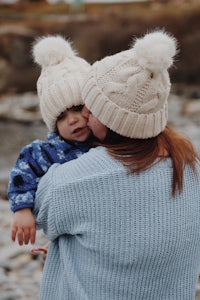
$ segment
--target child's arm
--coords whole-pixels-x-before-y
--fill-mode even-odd
[[[21,209],[26,208],[33,208],[34,206],[35,193],[37,189],[39,178],[43,176],[48,168],[49,168],[50,164],[47,165],[48,162],[43,162],[45,161],[40,162],[39,160],[42,156],[42,148],[38,141],[38,145],[35,143],[30,144],[22,149],[16,162],[10,174],[10,178],[8,188],[8,196],[11,209],[14,212]]]
[[[11,172],[10,177],[8,188],[8,196],[11,209],[14,212],[20,209],[29,207],[30,208],[34,208],[35,194],[39,180],[48,170],[52,164],[57,163],[63,163],[69,160],[76,158],[76,154],[81,152],[78,146],[74,149],[71,145],[62,140],[55,134],[50,134],[47,141],[36,140],[22,149],[16,162]]]
[[[40,141],[36,142],[36,141],[31,144],[23,148],[17,160],[15,165],[12,170],[10,175],[10,179],[8,189],[8,196],[10,204],[11,210],[14,212],[11,237],[14,242],[17,236],[19,245],[28,244],[28,242],[34,243],[35,241],[36,230],[35,227],[35,221],[31,211],[34,206],[36,188],[37,189],[39,178],[45,174],[51,164],[44,156],[42,150],[43,150],[42,145],[43,145]]]
[[[29,241],[33,244],[35,243],[36,229],[34,216],[33,215],[30,208],[26,208],[19,210],[14,213],[13,221],[12,225],[11,236],[12,240],[15,241],[17,237],[19,245],[27,244],[30,242]]]

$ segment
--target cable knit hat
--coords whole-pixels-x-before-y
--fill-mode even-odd
[[[56,131],[56,121],[59,115],[68,108],[69,108],[83,104],[83,101],[81,97],[81,88],[84,77],[90,66],[85,60],[77,56],[76,52],[72,48],[69,42],[60,36],[47,36],[39,39],[33,47],[33,53],[34,61],[42,67],[41,74],[37,82],[37,89],[40,102],[40,108],[43,119],[50,131]]]
[[[83,85],[82,96],[86,106],[99,121],[115,132],[125,137],[144,139],[156,136],[164,130],[167,122],[168,108],[167,101],[170,90],[170,81],[167,69],[172,65],[174,57],[176,53],[176,39],[163,31],[156,31],[145,35],[145,36],[136,40],[131,49],[105,58],[95,63],[90,70]]]

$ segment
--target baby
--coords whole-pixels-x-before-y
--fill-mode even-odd
[[[36,232],[35,220],[32,214],[37,186],[40,179],[48,170],[52,164],[57,163],[61,164],[76,158],[90,149],[89,142],[86,143],[90,137],[90,130],[87,126],[87,119],[81,115],[81,111],[83,107],[83,103],[80,92],[82,83],[85,73],[89,71],[90,66],[85,60],[77,56],[76,52],[72,48],[69,42],[60,36],[50,36],[39,39],[33,47],[33,55],[34,59],[41,67],[41,74],[37,83],[37,89],[40,105],[41,115],[49,130],[46,141],[36,140],[22,149],[16,162],[11,172],[8,188],[8,196],[11,209],[14,212],[11,236],[14,242],[17,237],[19,245],[31,243],[35,244]]]

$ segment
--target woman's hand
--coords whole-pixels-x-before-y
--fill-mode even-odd
[[[31,253],[35,255],[39,253],[40,253],[44,261],[46,258],[46,257],[50,243],[51,242],[47,242],[43,247],[36,247],[32,249],[31,248]]]

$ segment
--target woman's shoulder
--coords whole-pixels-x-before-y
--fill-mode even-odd
[[[104,147],[98,147],[90,149],[87,153],[85,153],[78,158],[70,161],[61,165],[54,166],[53,176],[57,185],[63,181],[67,182],[71,182],[75,180],[79,180],[87,178],[94,176],[99,176],[115,170],[123,167],[120,162],[115,160],[109,155]]]

